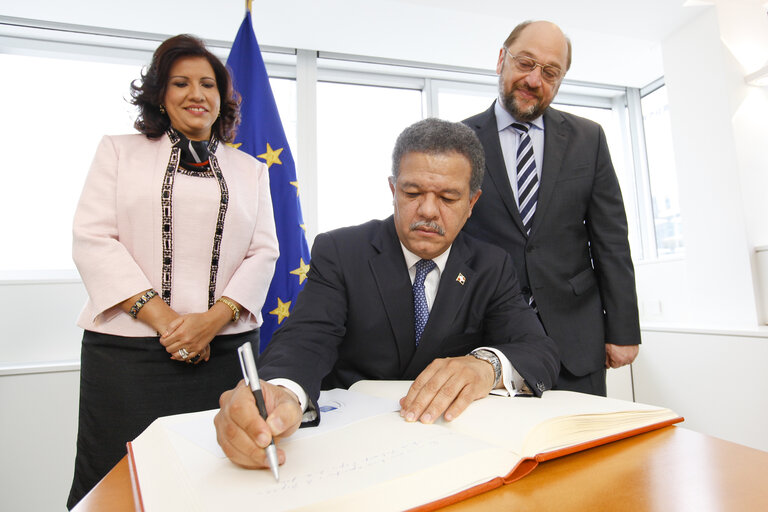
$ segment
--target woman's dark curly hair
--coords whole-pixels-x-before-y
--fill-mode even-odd
[[[154,53],[150,66],[142,74],[141,78],[131,83],[131,103],[138,107],[139,113],[134,125],[137,130],[152,139],[161,137],[171,125],[170,120],[167,115],[161,113],[160,106],[164,100],[171,67],[177,59],[184,57],[204,57],[213,68],[221,100],[220,115],[212,126],[212,134],[224,142],[233,142],[237,126],[240,121],[240,97],[233,89],[231,77],[225,65],[205,47],[204,43],[196,37],[186,34],[181,34],[165,40]]]

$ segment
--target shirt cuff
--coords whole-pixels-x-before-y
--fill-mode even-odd
[[[293,381],[289,379],[281,378],[272,379],[267,382],[276,386],[281,386],[291,391],[298,397],[300,405],[302,412],[305,412],[307,410],[308,402],[308,398],[307,394],[300,385]]]
[[[502,384],[505,387],[491,390],[491,394],[503,396],[528,395],[532,394],[523,378],[516,370],[504,353],[497,349],[490,347],[478,347],[478,349],[490,350],[498,357],[501,364],[502,372]]]

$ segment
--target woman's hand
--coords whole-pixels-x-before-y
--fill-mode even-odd
[[[168,306],[159,295],[155,295],[142,306],[136,315],[135,319],[149,326],[157,332],[162,333],[168,330],[169,325],[181,316]],[[136,303],[148,290],[145,290],[124,301],[119,305],[122,310],[128,313]]]
[[[232,311],[225,305],[218,303],[204,313],[192,313],[181,316],[171,322],[161,336],[160,341],[174,360],[196,363],[209,360],[211,351],[209,345],[211,341],[232,318]]]

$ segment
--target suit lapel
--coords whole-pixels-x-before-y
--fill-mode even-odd
[[[558,111],[548,107],[544,114],[544,146],[543,165],[535,215],[534,216],[530,236],[535,236],[538,226],[542,223],[551,200],[557,179],[562,167],[563,158],[568,142],[568,130],[564,123],[563,118]]]
[[[441,275],[438,292],[434,302],[418,348],[405,371],[405,375],[416,375],[431,362],[441,350],[445,339],[451,331],[452,326],[467,298],[472,296],[472,291],[474,287],[474,270],[468,266],[469,250],[464,241],[466,236],[461,232],[454,242],[445,268]],[[460,281],[459,274],[463,277],[463,285]]]
[[[370,259],[369,264],[378,288],[390,326],[394,335],[398,352],[401,373],[410,362],[416,349],[415,342],[412,289],[402,250],[394,226],[393,218],[391,216],[383,225],[381,230],[370,242],[379,253]]]
[[[497,123],[494,111],[494,104],[483,115],[476,126],[478,136],[484,148],[486,159],[486,173],[493,183],[512,219],[519,229],[524,232],[523,226],[510,184],[508,172],[504,160],[499,138]]]

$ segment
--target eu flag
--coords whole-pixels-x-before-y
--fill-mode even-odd
[[[263,323],[260,330],[260,353],[267,346],[274,332],[287,318],[304,283],[309,266],[309,250],[304,231],[298,192],[298,185],[294,162],[279,115],[267,73],[253,29],[250,10],[248,10],[235,39],[227,63],[236,89],[242,97],[241,110],[242,119],[234,145],[243,151],[266,163],[269,169],[271,194],[280,252],[272,282],[262,311]]]

